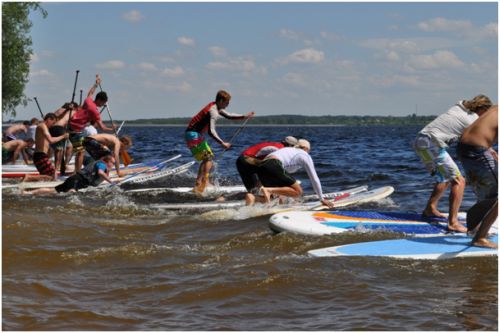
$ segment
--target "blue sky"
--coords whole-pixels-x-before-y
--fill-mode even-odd
[[[470,98],[480,93],[486,94],[496,103],[498,95],[498,6],[496,2],[344,3],[264,3],[219,3],[117,2],[107,3],[91,2],[87,3],[42,3],[49,15],[44,20],[38,12],[31,15],[34,54],[26,94],[30,97],[37,97],[44,112],[52,111],[71,98],[75,71],[80,70],[77,93],[78,100],[80,88],[86,94],[97,73],[101,74],[103,90],[108,91],[110,108],[115,119],[190,117],[212,100],[219,89],[225,89],[233,95],[228,111],[239,113],[255,111],[259,115],[287,114],[308,115],[381,115],[404,116],[416,112],[420,115],[441,114],[458,100]],[[17,109],[17,119],[27,119],[39,114],[34,103]]]

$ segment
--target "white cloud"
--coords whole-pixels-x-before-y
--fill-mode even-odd
[[[179,66],[177,66],[173,68],[166,68],[162,71],[162,75],[169,77],[179,77],[183,75],[184,74],[184,70]]]
[[[495,40],[498,36],[498,24],[496,23],[490,23],[486,25],[480,30],[480,35],[481,35],[487,38],[495,38]]]
[[[386,60],[390,61],[391,62],[398,62],[400,59],[400,57],[398,53],[394,51],[388,51],[385,56]]]
[[[185,46],[193,46],[195,45],[195,41],[193,39],[183,36],[177,38],[178,43]]]
[[[283,77],[283,81],[289,84],[300,86],[304,86],[305,85],[305,81],[302,75],[301,75],[297,73],[290,73],[292,72],[288,73]]]
[[[322,31],[321,33],[320,31],[320,36],[324,39],[332,42],[337,41],[341,39],[341,36],[335,33],[326,31]]]
[[[139,22],[144,19],[144,16],[139,11],[135,10],[130,10],[132,11],[127,12],[122,15],[122,18],[132,23],[136,23]]]
[[[413,54],[426,51],[446,48],[456,46],[457,42],[448,39],[431,37],[427,38],[422,38],[418,37],[416,38],[386,38],[368,39],[360,42],[360,46],[367,48],[381,50],[385,51],[390,50],[400,53]]]
[[[210,46],[209,50],[212,54],[213,56],[218,57],[224,57],[228,54],[227,53],[226,49],[221,47],[215,46],[211,47]]]
[[[325,56],[324,52],[311,48],[303,49],[295,52],[287,56],[287,57],[281,62],[285,64],[292,63],[311,63],[315,64],[319,63],[323,61]]]
[[[302,35],[292,30],[283,28],[279,31],[278,35],[283,38],[293,40],[298,40],[302,38]]]
[[[37,54],[38,53],[32,53],[30,57],[30,61],[32,64],[37,62],[41,59],[40,58]]]
[[[465,20],[451,20],[441,17],[436,18],[432,19],[418,23],[417,25],[419,29],[428,32],[464,32],[469,30],[473,28],[472,22]]]
[[[241,57],[233,58],[222,62],[211,62],[207,64],[206,68],[213,70],[226,70],[247,73],[266,74],[267,70],[261,67],[259,68],[252,59]]]
[[[121,69],[125,67],[125,63],[123,61],[119,60],[111,60],[101,64],[97,64],[96,67],[100,69],[104,69],[113,70]]]
[[[416,69],[426,69],[449,68],[456,68],[464,66],[464,64],[453,52],[447,51],[438,51],[431,55],[420,55],[412,56],[409,61],[408,65]]]
[[[154,64],[146,62],[141,62],[138,66],[141,70],[150,71],[156,71],[157,69],[157,68]]]
[[[187,82],[181,82],[183,83],[175,84],[164,84],[163,86],[164,90],[168,91],[172,91],[177,92],[186,93],[192,90],[192,85]]]
[[[53,73],[46,69],[41,69],[39,70],[38,70],[30,72],[30,75],[33,77],[44,77],[53,76]]]

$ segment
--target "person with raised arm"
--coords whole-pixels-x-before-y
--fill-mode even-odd
[[[107,94],[103,91],[97,93],[94,100],[93,97],[95,91],[99,86],[101,82],[99,75],[96,75],[96,80],[94,85],[90,88],[86,98],[83,103],[71,117],[69,121],[70,139],[73,146],[73,150],[76,152],[75,165],[75,172],[78,172],[81,168],[83,163],[84,151],[83,143],[84,137],[84,129],[87,124],[93,122],[102,130],[107,131],[114,131],[114,124],[111,124],[111,127],[107,127],[103,122],[98,108],[104,106],[108,100]]]

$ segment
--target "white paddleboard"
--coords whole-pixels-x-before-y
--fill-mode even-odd
[[[458,235],[429,237],[421,238],[398,239],[358,243],[351,244],[319,249],[308,251],[309,255],[316,257],[347,256],[380,257],[386,257],[402,259],[426,259],[433,260],[463,257],[498,256],[498,250],[489,248],[471,246],[472,238],[463,234]],[[498,244],[498,235],[492,235],[489,239]]]
[[[424,236],[441,235],[447,233],[447,220],[444,218],[424,218],[421,214],[402,212],[353,211],[291,211],[273,215],[270,219],[269,226],[273,231],[278,232],[286,231],[298,234],[311,235],[325,235],[336,234],[351,231],[365,232],[377,230],[419,235]],[[465,221],[466,214],[464,212],[461,217]]]

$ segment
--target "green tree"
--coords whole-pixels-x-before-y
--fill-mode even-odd
[[[31,47],[33,41],[29,35],[32,24],[28,17],[30,11],[40,11],[45,19],[47,13],[37,2],[2,2],[2,114],[11,114],[15,116],[15,109],[19,104],[26,105],[28,100],[24,93],[25,86],[27,82],[30,68],[30,59],[33,51]]]

